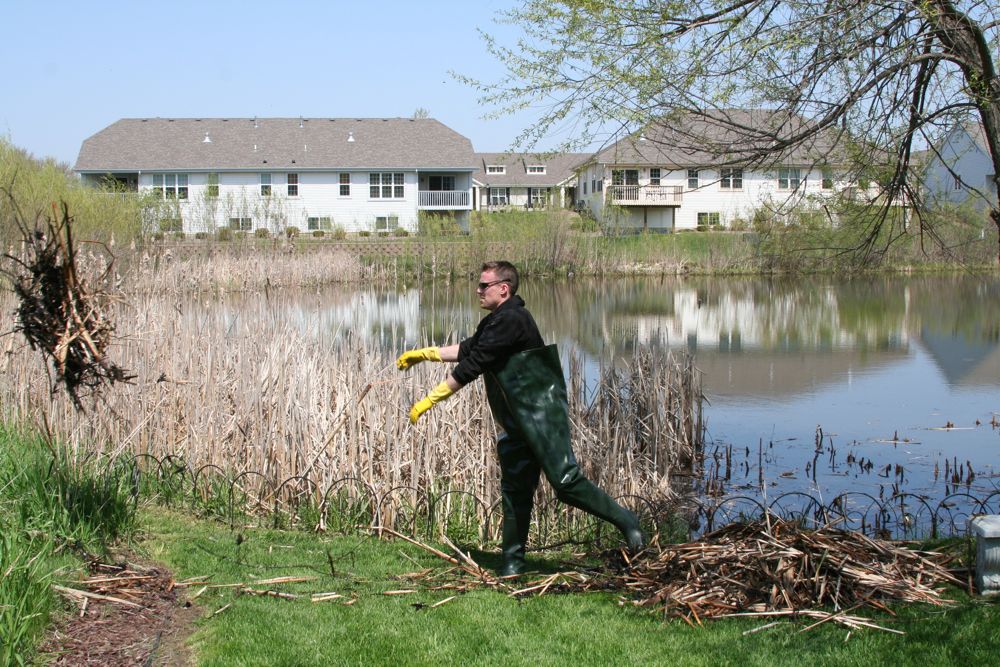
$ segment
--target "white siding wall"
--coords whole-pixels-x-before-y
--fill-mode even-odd
[[[351,196],[340,197],[339,172],[299,172],[298,196],[287,197],[287,172],[271,172],[271,197],[260,196],[260,177],[258,172],[219,172],[219,197],[207,198],[208,173],[188,173],[188,200],[178,202],[185,232],[213,231],[228,226],[230,217],[253,218],[253,229],[266,228],[273,233],[279,233],[291,225],[307,232],[307,217],[331,217],[333,226],[338,226],[349,232],[374,231],[376,216],[398,216],[400,227],[414,232],[417,228],[418,177],[416,171],[404,172],[404,197],[400,199],[370,198],[369,172],[351,172]],[[139,188],[144,190],[152,187],[152,174],[141,174]],[[463,174],[455,178],[468,188],[469,177]]]
[[[949,135],[940,152],[941,157],[933,157],[927,169],[925,177],[925,186],[929,202],[959,204],[970,198],[970,193],[965,187],[955,188],[955,179],[948,167],[960,176],[963,182],[992,196],[992,201],[996,203],[996,193],[986,179],[993,171],[992,163],[988,155],[980,149],[963,127],[956,127]],[[977,196],[976,204],[981,207],[986,204]]]
[[[683,190],[682,204],[678,207],[658,206],[646,207],[645,221],[642,206],[622,206],[624,218],[618,222],[641,230],[644,224],[650,229],[696,229],[699,212],[707,213],[718,212],[721,226],[730,226],[736,219],[750,220],[755,210],[767,203],[774,206],[800,203],[803,198],[833,193],[847,186],[845,182],[835,182],[833,190],[822,189],[822,170],[800,167],[800,176],[805,182],[796,190],[778,189],[778,171],[743,171],[743,188],[734,190],[720,187],[720,173],[718,169],[700,169],[699,174],[699,188],[688,190],[687,169],[669,171],[661,167],[660,186],[680,186]],[[639,169],[639,186],[650,186],[649,167],[601,164],[589,167],[579,173],[577,197],[601,222],[611,222],[604,220],[604,201],[612,181],[612,169]],[[595,193],[593,187],[600,174],[603,179],[603,187]],[[587,195],[582,195],[584,182],[587,186]]]

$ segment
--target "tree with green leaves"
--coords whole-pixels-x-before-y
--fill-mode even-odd
[[[945,132],[959,122],[976,119],[983,125],[994,167],[993,183],[1000,186],[1000,84],[995,65],[1000,45],[1000,9],[995,0],[935,0],[867,2],[860,0],[524,0],[518,7],[501,13],[498,20],[522,31],[516,44],[506,45],[484,32],[487,47],[509,70],[499,82],[485,82],[459,77],[481,90],[481,100],[498,116],[541,107],[543,112],[517,139],[518,146],[530,147],[542,138],[569,131],[575,138],[562,147],[567,149],[657,125],[713,128],[714,136],[726,136],[725,155],[751,165],[778,164],[783,154],[834,133],[844,154],[852,155],[856,166],[876,175],[883,189],[858,245],[867,257],[877,256],[905,231],[906,216],[891,215],[895,204],[906,202],[917,214],[921,232],[934,236],[935,230],[922,212],[916,152],[934,148]],[[658,133],[679,148],[705,149],[706,137],[684,132]],[[778,122],[749,127],[734,109],[767,109]],[[994,197],[989,204],[991,219],[1000,230],[1000,210]]]

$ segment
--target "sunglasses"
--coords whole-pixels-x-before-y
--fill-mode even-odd
[[[477,291],[484,292],[490,287],[497,284],[502,283],[509,283],[509,280],[505,279],[494,280],[496,281],[486,282],[479,282],[477,286]]]

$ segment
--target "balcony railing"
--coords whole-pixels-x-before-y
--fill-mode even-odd
[[[471,209],[471,199],[470,192],[466,190],[460,190],[458,191],[419,191],[418,204],[418,208],[423,209]]]
[[[612,185],[607,189],[610,202],[624,206],[634,205],[649,206],[677,206],[681,205],[683,196],[683,186],[651,186],[629,185]]]

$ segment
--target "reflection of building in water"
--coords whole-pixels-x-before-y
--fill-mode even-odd
[[[921,327],[920,339],[929,354],[950,385],[980,386],[997,384],[1000,377],[1000,343],[995,322],[988,330],[978,326],[964,332],[941,332],[926,326]]]
[[[803,300],[797,292],[776,295],[768,303],[761,303],[750,295],[731,292],[721,294],[711,303],[706,303],[697,289],[675,289],[673,293],[673,312],[669,314],[627,315],[610,314],[612,335],[644,345],[657,344],[672,348],[685,347],[692,351],[713,350],[724,352],[738,352],[751,349],[794,351],[798,350],[819,351],[841,348],[905,349],[909,343],[902,321],[886,322],[848,329],[840,320],[837,298],[833,291],[825,292],[820,299]]]

